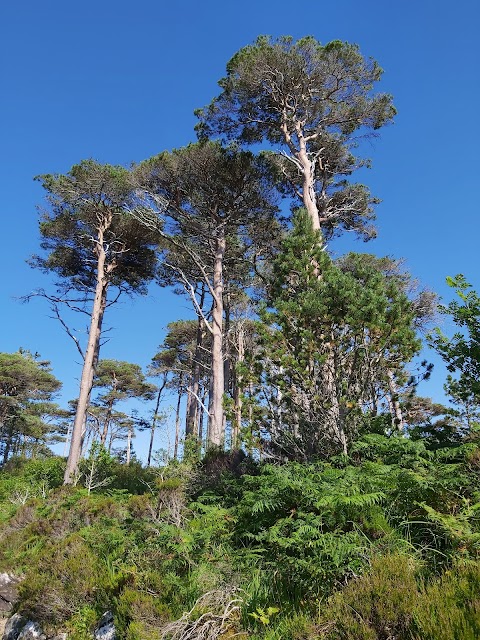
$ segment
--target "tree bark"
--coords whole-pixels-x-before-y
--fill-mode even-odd
[[[164,374],[164,379],[158,391],[155,409],[154,415],[152,420],[152,424],[150,430],[150,438],[148,454],[147,461],[147,466],[150,466],[151,462],[156,425],[158,417],[158,412],[161,398],[162,394],[167,382],[167,374]]]
[[[316,160],[310,160],[307,149],[307,142],[305,139],[302,125],[298,120],[295,124],[295,135],[299,146],[295,145],[292,135],[287,123],[287,113],[284,111],[281,129],[286,143],[297,167],[301,172],[303,177],[302,192],[302,197],[304,205],[311,219],[314,230],[320,230],[320,219],[315,190],[315,166]]]
[[[200,452],[203,444],[204,422],[205,408],[205,403],[207,399],[208,389],[206,386],[202,390],[202,403],[199,412],[197,426],[198,438]]]
[[[313,229],[320,232],[320,220],[315,191],[315,177],[314,179],[315,164],[308,156],[305,139],[300,129],[298,127],[297,132],[299,144],[299,149],[297,157],[302,167],[303,179],[302,192],[303,202],[312,221]]]
[[[216,241],[215,261],[214,265],[213,280],[214,302],[212,312],[212,384],[211,413],[209,417],[208,443],[209,447],[221,447],[224,442],[224,415],[223,406],[224,384],[223,337],[223,263],[226,246],[226,241],[222,227]]]
[[[174,460],[178,460],[178,452],[180,436],[180,412],[181,402],[183,394],[183,374],[180,374],[178,394],[177,404],[176,411],[175,432],[174,455]]]
[[[245,336],[243,323],[240,321],[238,328],[238,342],[237,347],[238,351],[237,356],[237,368],[235,374],[234,403],[234,421],[232,429],[232,448],[235,449],[239,448],[240,442],[240,436],[242,425],[242,409],[243,377],[239,370],[243,365],[245,358]]]
[[[195,349],[193,359],[191,382],[191,401],[188,408],[186,424],[186,436],[193,436],[198,440],[198,427],[199,405],[198,399],[200,390],[201,365],[202,347],[205,335],[204,320],[199,315],[198,319]],[[199,304],[200,308],[203,308],[205,297],[205,285],[203,285],[200,297]]]
[[[327,346],[328,351],[326,361],[324,365],[325,387],[326,397],[329,404],[326,414],[326,423],[327,428],[341,447],[344,454],[347,455],[347,442],[342,420],[342,414],[338,397],[336,380],[337,366],[334,348],[329,343]]]
[[[126,465],[130,465],[131,455],[131,449],[132,431],[132,427],[130,424],[128,427],[127,443],[126,456]]]
[[[108,431],[112,415],[113,407],[114,400],[112,399],[108,405],[106,414],[101,435],[100,440],[100,445],[104,446],[107,439]]]
[[[394,377],[393,371],[389,370],[387,373],[389,392],[390,392],[389,399],[389,403],[392,414],[393,419],[393,423],[396,429],[402,431],[404,427],[403,415],[398,398],[398,389]]]
[[[80,384],[80,392],[76,410],[68,459],[64,477],[64,484],[71,484],[79,463],[81,453],[84,428],[94,376],[95,364],[98,357],[101,327],[106,304],[106,297],[108,285],[105,250],[103,244],[103,230],[99,230],[97,242],[97,267],[96,286],[87,345]]]

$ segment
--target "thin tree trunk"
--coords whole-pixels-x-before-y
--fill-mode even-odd
[[[128,427],[127,443],[126,458],[126,465],[130,465],[131,455],[131,449],[132,431],[132,427],[130,424]]]
[[[179,384],[178,397],[176,411],[175,433],[174,454],[174,460],[178,460],[178,452],[180,436],[180,412],[181,402],[183,395],[183,374],[180,374]]]
[[[71,484],[77,469],[81,453],[85,421],[93,382],[95,361],[98,356],[101,327],[106,304],[107,283],[106,254],[103,245],[103,232],[100,230],[98,238],[97,280],[87,345],[80,384],[80,390],[73,427],[70,449],[64,479],[64,484]]]
[[[239,448],[240,440],[240,436],[242,425],[242,410],[243,376],[239,369],[242,367],[245,359],[245,343],[244,326],[240,321],[238,329],[238,343],[237,368],[235,376],[234,403],[234,422],[232,430],[232,448],[235,449]]]
[[[394,377],[393,371],[389,370],[387,373],[388,383],[390,395],[389,398],[389,402],[393,418],[393,421],[395,428],[401,431],[404,427],[403,415],[398,398],[398,389]]]
[[[112,399],[109,403],[107,409],[102,431],[100,438],[100,445],[104,446],[107,439],[108,431],[111,419],[113,407],[114,400]]]
[[[198,418],[197,430],[198,434],[198,440],[200,448],[200,451],[203,443],[204,427],[205,403],[207,399],[208,388],[205,386],[202,391],[202,402]]]
[[[164,380],[160,387],[158,391],[155,409],[154,415],[152,420],[152,424],[150,430],[150,438],[148,454],[147,462],[147,466],[150,466],[151,462],[156,425],[158,417],[158,413],[161,397],[167,381],[167,374],[164,374]]]
[[[198,316],[195,351],[194,351],[191,381],[191,388],[190,401],[187,412],[186,427],[186,437],[193,436],[198,440],[198,426],[199,404],[197,398],[199,398],[201,370],[201,354],[205,333],[204,322],[202,318]],[[199,304],[200,308],[203,308],[205,297],[205,286],[203,286],[200,297]]]
[[[341,446],[343,454],[347,455],[347,443],[342,421],[340,405],[337,394],[336,375],[337,367],[334,349],[331,345],[327,345],[328,352],[326,361],[324,365],[325,385],[325,392],[329,408],[327,409],[326,416],[327,429],[331,432],[337,442]]]
[[[224,442],[224,413],[223,406],[224,384],[223,339],[223,262],[226,245],[225,237],[220,231],[217,239],[213,278],[214,302],[212,312],[212,401],[208,439],[209,446],[218,447],[222,446]]]
[[[253,456],[254,442],[254,434],[253,411],[253,405],[254,387],[252,381],[249,384],[249,394],[248,417],[248,421],[250,433],[250,441],[249,454]]]

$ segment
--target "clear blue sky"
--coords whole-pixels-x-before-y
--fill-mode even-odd
[[[217,91],[216,81],[224,74],[226,61],[240,48],[262,34],[301,36],[311,34],[324,43],[336,38],[358,43],[363,53],[377,59],[385,71],[381,89],[393,93],[398,111],[397,121],[370,145],[373,167],[363,179],[383,202],[378,208],[379,239],[367,245],[343,240],[331,247],[336,254],[349,249],[405,258],[408,269],[426,286],[449,298],[444,276],[462,272],[480,290],[478,203],[478,171],[480,75],[479,43],[480,5],[473,0],[405,0],[396,3],[379,0],[315,1],[297,4],[283,0],[178,2],[106,0],[74,2],[62,0],[18,0],[0,5],[0,55],[2,98],[0,102],[2,249],[0,256],[1,351],[12,352],[23,346],[51,360],[56,374],[64,383],[64,398],[75,397],[79,371],[78,358],[73,346],[39,300],[23,306],[13,299],[49,283],[47,278],[24,264],[27,257],[38,250],[37,205],[42,204],[42,189],[31,178],[40,173],[65,172],[75,163],[86,157],[114,164],[127,164],[194,140],[194,109],[208,103]],[[187,301],[154,287],[147,299],[126,300],[105,323],[115,327],[102,355],[147,364],[163,337],[167,322],[192,315]],[[441,392],[442,375],[439,371],[422,393],[435,396]]]

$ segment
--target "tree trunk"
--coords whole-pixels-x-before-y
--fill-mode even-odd
[[[101,327],[106,304],[107,285],[106,254],[103,245],[103,232],[99,231],[98,242],[97,279],[87,345],[80,384],[80,390],[73,427],[70,448],[64,479],[64,484],[72,484],[77,468],[81,453],[83,435],[90,395],[93,384],[95,362],[98,358]]]
[[[245,342],[244,327],[241,321],[238,325],[238,343],[237,347],[238,351],[237,358],[237,368],[235,374],[234,403],[234,421],[232,429],[232,448],[235,449],[239,448],[240,442],[240,436],[242,425],[242,405],[243,383],[243,378],[242,374],[239,370],[243,365],[245,358]]]
[[[178,460],[178,452],[180,436],[180,412],[181,402],[183,394],[183,374],[180,374],[179,384],[178,397],[176,411],[175,433],[174,454],[174,460]]]
[[[126,456],[126,465],[130,465],[131,455],[131,449],[132,431],[132,427],[130,424],[128,427],[127,443]]]
[[[337,371],[337,366],[334,347],[328,343],[327,347],[328,351],[326,361],[324,365],[325,387],[325,395],[329,406],[326,413],[326,426],[334,438],[341,447],[344,454],[347,455],[347,443],[342,421],[340,405],[337,393],[336,375]]]
[[[147,466],[150,466],[151,462],[156,425],[158,417],[158,413],[161,397],[167,381],[167,374],[164,374],[164,380],[160,387],[158,391],[155,409],[154,415],[152,420],[152,424],[150,430],[150,438],[148,454],[147,461]]]
[[[390,394],[389,398],[389,402],[390,408],[392,413],[393,421],[395,428],[402,432],[404,425],[403,415],[398,398],[398,391],[396,383],[394,377],[393,371],[389,370],[387,373],[389,390]]]
[[[193,436],[198,440],[198,427],[199,405],[198,399],[200,390],[202,347],[205,335],[204,320],[199,315],[198,319],[195,350],[194,352],[191,381],[191,388],[190,401],[187,413],[186,426],[186,436]],[[200,297],[199,305],[202,310],[205,298],[205,285],[203,285]]]
[[[106,414],[101,435],[100,440],[100,445],[104,446],[107,439],[108,431],[111,419],[113,407],[114,400],[112,398],[108,405]]]
[[[198,435],[198,439],[200,450],[200,452],[203,444],[204,424],[205,407],[205,403],[207,399],[208,389],[206,385],[202,390],[202,402],[199,413],[198,418],[197,429]]]
[[[223,406],[224,384],[223,339],[223,262],[226,245],[227,244],[221,228],[216,243],[216,247],[213,280],[214,302],[212,312],[212,391],[211,414],[209,420],[208,446],[219,447],[224,444],[224,415]]]

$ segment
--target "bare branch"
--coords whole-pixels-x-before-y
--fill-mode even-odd
[[[85,356],[78,339],[72,332],[60,314],[57,303],[52,303],[51,308],[54,314],[56,319],[60,322],[68,336],[74,341],[75,345],[83,360],[84,360]]]

